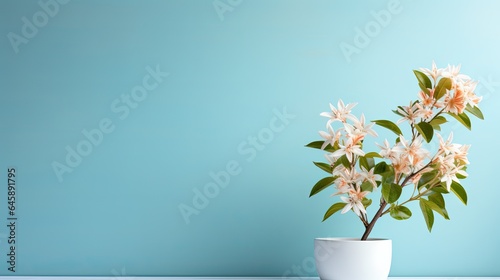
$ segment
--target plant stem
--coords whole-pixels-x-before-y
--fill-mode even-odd
[[[367,227],[365,224],[366,228],[366,229],[361,239],[362,240],[367,240],[367,239],[373,228],[378,219],[383,215],[389,213],[386,211],[384,212],[385,207],[387,206],[387,202],[382,198],[379,210],[378,210],[373,218],[368,225]],[[423,170],[431,164],[431,162],[430,162],[416,172],[406,177],[401,184],[403,188],[411,179],[413,177]],[[411,198],[407,201],[403,203],[406,203],[412,200],[415,200],[421,196],[422,196],[422,194],[418,194],[416,198]],[[430,189],[423,192],[425,193],[429,191],[430,191]]]
[[[367,239],[373,228],[377,220],[381,217],[384,210],[387,205],[387,202],[383,199],[382,199],[379,210],[377,212],[371,221],[366,228],[366,229],[361,239],[362,240],[367,240]]]
[[[361,220],[365,227],[365,228],[368,227],[368,224],[366,215],[361,214],[363,215],[359,216],[360,220]]]

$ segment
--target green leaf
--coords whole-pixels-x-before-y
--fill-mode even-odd
[[[324,216],[323,221],[324,221],[330,217],[330,216],[339,211],[343,209],[346,204],[347,203],[340,202],[332,205],[326,212]]]
[[[465,110],[469,112],[478,118],[482,120],[484,120],[484,118],[483,114],[479,108],[480,107],[476,107],[478,106],[473,107],[469,104],[468,104],[465,109]]]
[[[382,178],[382,182],[388,184],[390,184],[394,182],[395,178],[394,167],[393,169],[392,165],[388,165],[386,168],[386,172],[385,172],[381,174]]]
[[[405,115],[401,113],[397,110],[393,110],[391,111],[398,115],[402,117],[405,117]],[[397,107],[402,109],[400,110],[402,110],[404,109],[400,106]]]
[[[312,148],[319,149],[321,150],[322,144],[323,146],[324,141],[315,141],[306,145],[306,147]],[[328,143],[324,150],[325,151],[330,152],[334,152],[336,149],[329,144]]]
[[[350,164],[351,164],[347,158],[347,157],[348,156],[344,155],[342,156],[336,161],[334,166],[335,166],[339,165],[337,163],[343,164],[342,165],[346,168],[350,168]]]
[[[462,186],[462,185],[454,181],[453,181],[451,185],[451,190],[466,206],[467,204],[467,194],[465,190]]]
[[[388,172],[388,166],[386,162],[382,161],[375,165],[374,172],[374,174],[381,174],[386,172],[387,170]]]
[[[349,168],[350,168],[350,165],[346,166],[346,164],[349,164],[349,160],[348,162],[347,157],[348,156],[344,155],[342,156],[333,163],[332,168],[334,169],[338,166],[342,164],[344,167]]]
[[[432,170],[432,171],[422,174],[421,178],[419,179],[418,186],[419,189],[424,186],[431,182],[431,181],[435,179],[438,173],[438,170]]]
[[[331,174],[333,171],[333,169],[331,165],[326,163],[318,162],[313,162],[315,165],[324,171]]]
[[[370,153],[366,153],[364,157],[367,158],[373,158],[377,157],[378,158],[382,158],[382,157],[379,153],[375,152],[368,152]]]
[[[359,164],[360,168],[362,167],[366,170],[368,171],[372,169],[374,166],[374,162],[373,158],[368,158],[360,156],[358,159],[359,159]]]
[[[433,226],[434,220],[434,215],[432,209],[425,203],[428,201],[422,198],[421,197],[419,204],[423,215],[426,222],[427,227],[429,231],[430,233],[431,231]]]
[[[471,130],[471,123],[470,119],[467,115],[466,113],[462,113],[457,115],[458,114],[451,113],[447,113],[456,119],[468,129]]]
[[[362,199],[362,203],[365,209],[368,207],[372,204],[372,199],[369,199],[365,197]]]
[[[424,87],[423,85],[419,83],[419,86],[422,91],[427,95],[430,95],[430,91],[429,89]]]
[[[396,134],[397,136],[402,135],[402,133],[399,127],[394,123],[388,120],[375,120],[371,122],[373,122],[378,125],[386,128],[390,130]]]
[[[412,214],[409,208],[400,205],[400,206],[391,207],[390,212],[391,217],[392,217],[397,220],[404,220],[409,219],[412,215]]]
[[[413,70],[414,73],[419,83],[419,87],[428,95],[429,95],[429,89],[433,88],[432,87],[432,84],[430,78],[429,80],[428,76],[421,72],[417,70]]]
[[[421,122],[417,124],[416,123],[415,127],[417,130],[423,137],[426,141],[428,143],[432,140],[434,132],[433,126],[426,122]]]
[[[361,189],[361,191],[366,191],[373,192],[373,188],[374,188],[373,184],[368,181],[366,181],[362,183],[360,187]]]
[[[382,186],[382,193],[384,200],[388,203],[393,203],[397,201],[401,195],[402,191],[402,187],[400,185],[393,183],[383,183]]]
[[[434,187],[432,189],[433,192],[437,192],[443,194],[448,194],[449,192],[446,187],[446,183],[444,182],[442,182],[441,185]]]
[[[440,131],[440,125],[446,123],[447,121],[445,117],[443,116],[438,116],[431,120],[429,124],[436,130]]]
[[[442,194],[437,192],[435,192],[428,196],[429,202],[431,202],[434,204],[430,207],[446,219],[449,220],[449,218],[447,210],[446,210],[444,198]]]
[[[311,148],[321,149],[322,145],[323,145],[324,141],[314,141],[310,143],[305,146]]]
[[[334,183],[335,177],[331,176],[330,177],[326,177],[318,181],[313,187],[310,193],[309,197],[310,197],[318,193]]]
[[[429,196],[429,201],[430,201],[434,202],[437,206],[441,208],[445,208],[445,203],[443,195],[440,193],[435,192],[430,195]]]
[[[434,96],[435,100],[439,100],[441,98],[446,94],[447,90],[451,90],[452,84],[452,82],[450,78],[441,78],[438,83],[438,84],[435,89],[434,94]]]

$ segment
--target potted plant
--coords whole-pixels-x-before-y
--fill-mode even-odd
[[[378,218],[388,215],[397,220],[406,220],[412,216],[412,212],[406,205],[411,202],[418,201],[428,229],[433,229],[434,212],[449,220],[444,198],[446,194],[453,193],[466,205],[468,196],[460,181],[468,176],[466,169],[469,163],[467,156],[470,146],[453,143],[453,132],[444,138],[438,132],[449,119],[453,118],[470,130],[471,126],[470,115],[483,119],[483,115],[478,105],[482,98],[475,94],[476,82],[466,75],[460,73],[460,66],[449,66],[439,70],[433,61],[432,69],[413,70],[420,88],[417,100],[411,102],[406,106],[399,106],[393,112],[401,118],[395,123],[389,120],[374,120],[367,123],[363,114],[358,118],[350,112],[356,104],[344,104],[342,100],[338,101],[337,106],[330,104],[331,111],[320,114],[328,119],[325,131],[319,131],[322,140],[309,143],[307,147],[319,149],[326,152],[326,161],[313,163],[328,174],[314,185],[310,193],[313,196],[333,185],[333,196],[339,196],[340,200],[329,207],[323,218],[323,222],[336,213],[353,212],[364,226],[365,230],[360,239],[332,238],[315,238],[315,254],[318,273],[322,280],[339,279],[386,279],[389,273],[392,253],[391,240],[368,238]],[[396,135],[392,142],[386,139],[381,143],[376,143],[380,150],[376,151],[365,151],[364,139],[367,135],[378,137],[377,132],[372,128],[375,124],[390,130]],[[380,196],[375,207],[368,197],[378,192]],[[404,188],[412,188],[411,197],[401,197]],[[432,153],[425,142],[438,144]],[[376,208],[374,214],[368,215],[368,209]]]

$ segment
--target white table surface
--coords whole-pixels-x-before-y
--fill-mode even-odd
[[[0,280],[26,280],[30,279],[43,280],[115,280],[189,280],[319,280],[319,277],[246,277],[165,277],[123,276],[96,277],[68,276],[0,276]],[[500,277],[389,277],[389,280],[500,280]]]

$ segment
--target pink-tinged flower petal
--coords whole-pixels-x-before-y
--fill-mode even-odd
[[[341,197],[341,198],[346,204],[341,212],[341,214],[344,214],[350,210],[353,206],[354,205],[350,203],[350,199],[345,197]]]
[[[326,112],[319,114],[322,116],[330,118],[330,119],[327,124],[337,121],[344,123],[349,119],[355,118],[353,117],[355,116],[350,113],[352,109],[358,103],[353,103],[345,105],[341,99],[339,99],[338,104],[338,108],[331,104],[332,103],[328,104],[330,105],[331,112]]]
[[[446,70],[444,69],[438,69],[436,66],[435,62],[433,61],[431,69],[421,68],[420,69],[423,73],[433,78],[434,81],[437,81],[437,78],[441,77],[442,73]]]

